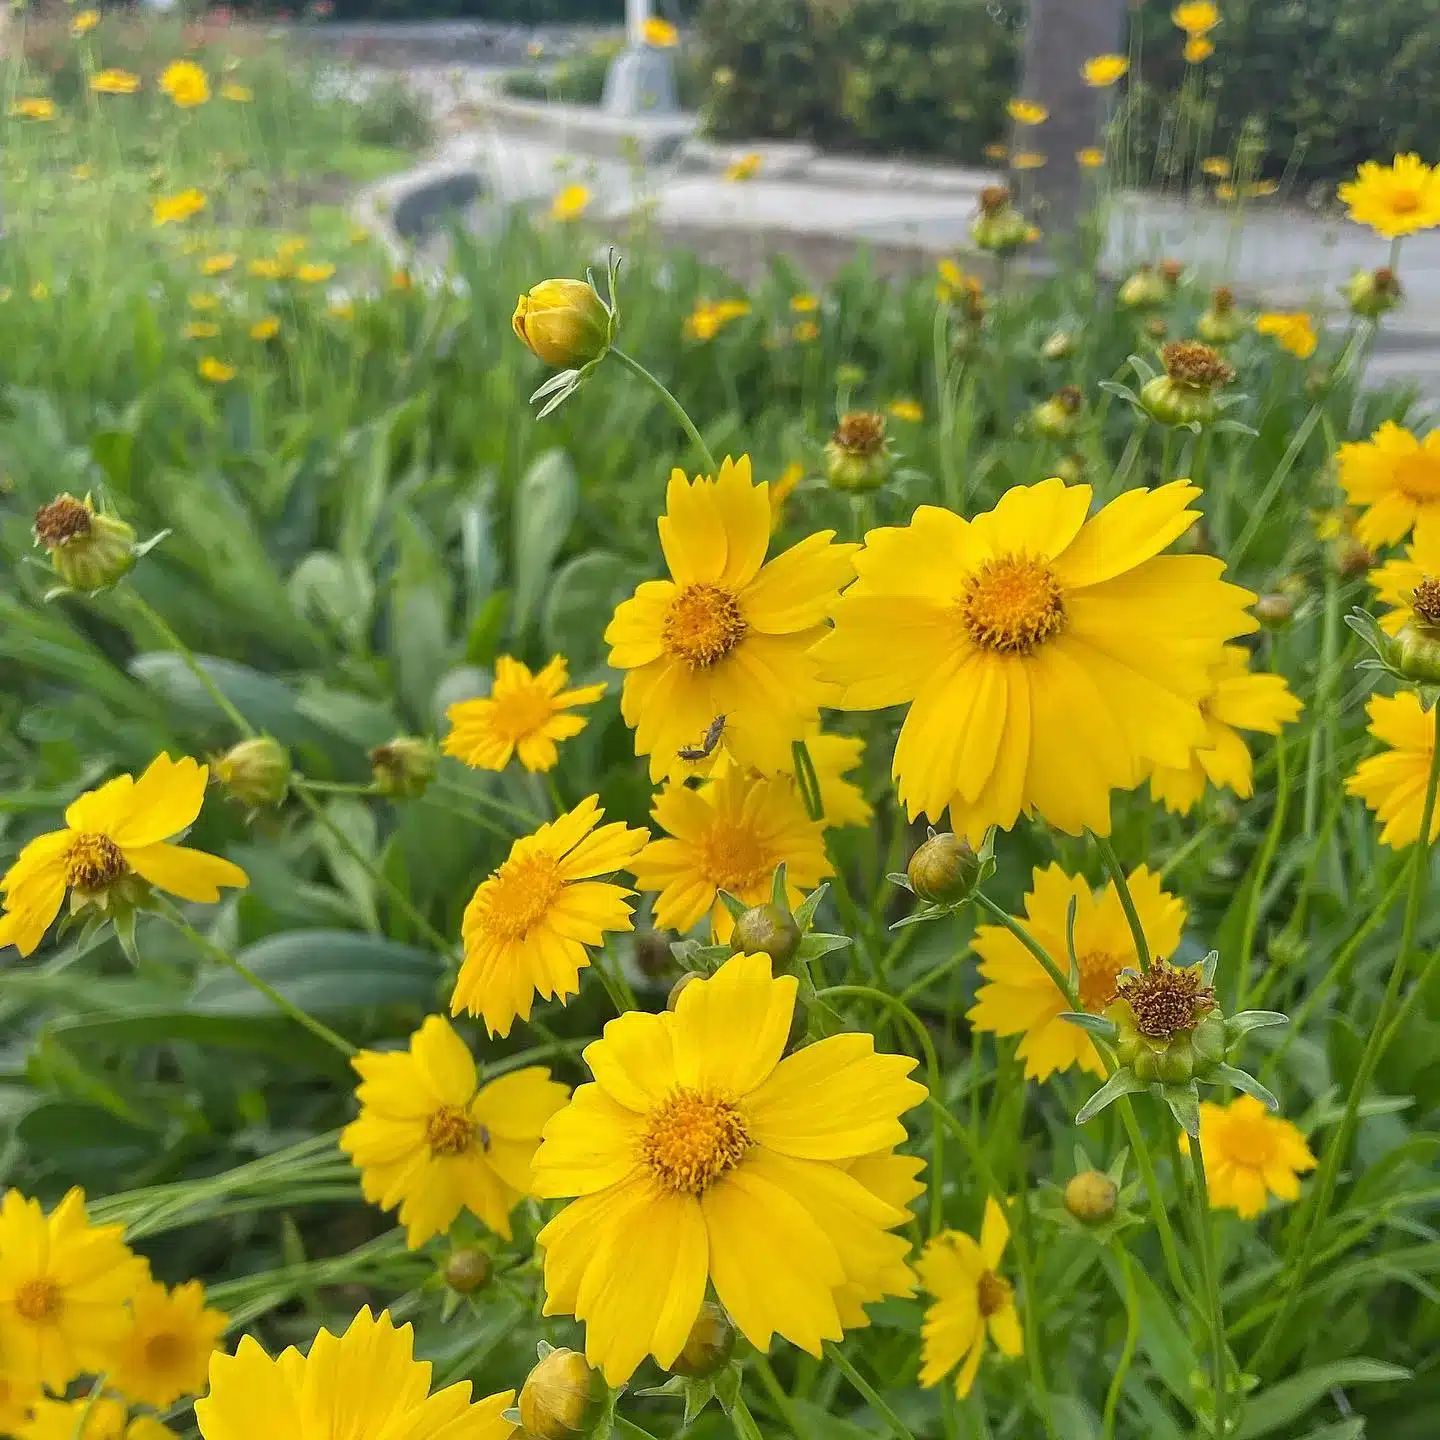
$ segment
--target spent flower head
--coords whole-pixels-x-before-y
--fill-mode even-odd
[[[834,489],[852,492],[863,492],[877,489],[887,481],[893,468],[893,457],[886,432],[886,416],[880,412],[850,411],[842,415],[825,448],[827,478]]]
[[[87,594],[113,585],[123,578],[133,567],[142,551],[132,526],[95,507],[90,494],[81,499],[64,492],[38,510],[33,525],[34,544],[47,550],[52,568],[68,590]]]

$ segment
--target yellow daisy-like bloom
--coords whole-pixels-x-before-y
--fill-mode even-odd
[[[1014,169],[1022,171],[1032,170],[1044,167],[1047,162],[1046,156],[1042,153],[1030,151],[1024,151],[1015,153],[1011,162]]]
[[[204,258],[200,267],[201,273],[206,276],[215,276],[226,273],[232,270],[237,260],[237,256],[233,253],[218,253]]]
[[[806,744],[816,774],[823,813],[821,822],[826,828],[869,824],[873,816],[873,810],[859,785],[844,776],[862,766],[864,755],[864,740],[858,736],[816,733],[807,738]]]
[[[757,152],[749,152],[729,163],[723,173],[723,178],[730,183],[741,183],[752,179],[762,167],[763,157]]]
[[[924,419],[924,410],[920,403],[911,398],[900,398],[892,401],[886,406],[886,413],[892,417],[903,422],[912,423],[921,423]]]
[[[39,1202],[8,1189],[0,1205],[0,1348],[10,1369],[59,1393],[81,1371],[103,1372],[130,1325],[129,1300],[148,1279],[148,1264],[125,1246],[121,1224],[94,1226],[87,1220],[84,1192],[75,1187],[47,1217]]]
[[[1350,503],[1366,507],[1356,523],[1355,537],[1371,550],[1403,540],[1413,528],[1418,542],[1423,537],[1427,543],[1440,518],[1440,429],[1433,430],[1422,439],[1392,421],[1385,421],[1367,441],[1341,444],[1337,453],[1338,478]]]
[[[1109,832],[1111,790],[1136,787],[1154,764],[1182,767],[1207,735],[1200,706],[1226,641],[1257,626],[1244,609],[1256,596],[1221,580],[1223,562],[1213,557],[1160,555],[1199,515],[1185,507],[1200,491],[1185,481],[1124,493],[1090,518],[1091,487],[1052,480],[1011,489],[993,509],[969,521],[938,507],[920,506],[908,525],[871,531],[855,563],[860,577],[834,608],[835,628],[815,648],[823,677],[842,686],[841,709],[910,705],[892,766],[910,816],[941,817],[948,807],[953,828],[978,847],[989,825],[1010,829],[1021,814],[1036,814],[1070,834]]]
[[[1204,36],[1196,36],[1189,37],[1184,47],[1183,56],[1186,63],[1193,65],[1201,64],[1213,54],[1215,47],[1214,42]]]
[[[751,905],[768,900],[776,867],[785,862],[792,903],[833,871],[825,851],[822,824],[809,819],[790,775],[762,779],[733,767],[699,790],[671,783],[657,794],[652,819],[668,834],[647,844],[634,861],[633,870],[638,888],[659,893],[654,907],[657,927],[684,933],[709,914],[716,939],[723,943],[733,930],[733,920],[717,894],[722,889]]]
[[[1224,180],[1229,178],[1232,172],[1231,164],[1228,158],[1221,156],[1210,156],[1203,159],[1200,166],[1203,173],[1211,177]]]
[[[257,279],[282,279],[289,271],[288,262],[277,257],[261,257],[249,261],[246,268],[249,275]]]
[[[1418,533],[1407,549],[1404,558],[1392,558],[1368,574],[1369,584],[1376,590],[1378,598],[1390,607],[1379,618],[1380,627],[1390,634],[1397,634],[1414,616],[1412,598],[1417,586],[1428,578],[1440,576],[1440,529],[1427,529],[1422,538]]]
[[[1209,0],[1186,0],[1171,11],[1172,23],[1189,37],[1202,36],[1219,25],[1221,19],[1218,7]]]
[[[718,714],[727,716],[721,744],[736,763],[771,775],[789,768],[792,742],[816,727],[819,706],[827,697],[808,651],[821,634],[840,587],[853,575],[854,544],[832,544],[833,530],[816,533],[765,563],[771,531],[769,486],[752,483],[749,457],[723,461],[718,479],[688,479],[678,470],[672,472],[658,529],[671,579],[645,582],[619,607],[605,633],[611,666],[625,671],[621,713],[635,732],[635,753],[649,756],[651,780],[684,777],[686,765],[677,752],[694,744]]]
[[[197,370],[200,377],[215,384],[224,384],[234,379],[238,372],[236,367],[211,356],[207,356],[200,359]]]
[[[258,341],[267,341],[273,339],[279,334],[281,326],[278,318],[273,316],[266,316],[252,324],[249,331],[250,337]]]
[[[1016,1055],[1025,1061],[1025,1076],[1041,1081],[1078,1065],[1084,1072],[1104,1076],[1105,1067],[1087,1032],[1058,1017],[1072,1007],[1034,956],[1005,927],[985,925],[978,927],[972,945],[981,960],[978,972],[985,980],[967,1017],[975,1029],[1006,1036],[1022,1034]],[[1114,996],[1117,976],[1124,967],[1138,968],[1138,953],[1113,880],[1097,895],[1082,877],[1068,876],[1057,864],[1034,871],[1031,892],[1025,897],[1025,925],[1057,963],[1066,966],[1068,906],[1076,902],[1074,940],[1079,972],[1079,997],[1082,1010],[1099,1015]],[[1179,945],[1186,916],[1184,902],[1161,888],[1159,877],[1141,865],[1126,878],[1151,952],[1160,957],[1171,955]]]
[[[806,467],[802,462],[793,461],[788,463],[777,478],[769,483],[769,499],[771,518],[771,531],[772,535],[778,530],[784,519],[786,500],[805,477]]]
[[[23,97],[11,103],[9,110],[10,116],[38,120],[50,120],[57,114],[55,103],[47,97],[39,96]]]
[[[1048,118],[1049,114],[1048,108],[1041,103],[1012,97],[1007,103],[1006,108],[1010,118],[1020,125],[1027,126],[1037,126],[1044,123]]]
[[[551,204],[550,213],[552,219],[559,222],[570,222],[582,216],[590,203],[591,193],[587,186],[579,184],[573,184],[565,187],[557,193]]]
[[[1094,88],[1107,88],[1114,84],[1128,72],[1129,62],[1125,56],[1112,53],[1095,56],[1085,61],[1081,68],[1081,74],[1086,84]]]
[[[21,1440],[175,1440],[174,1432],[153,1417],[141,1414],[130,1419],[126,1404],[107,1394],[92,1403],[86,1398],[65,1402],[45,1398],[37,1401],[28,1420],[10,1432]]]
[[[1255,328],[1258,334],[1274,338],[1281,347],[1299,359],[1309,359],[1317,348],[1317,336],[1310,315],[1304,312],[1265,312],[1255,319]]]
[[[308,262],[298,266],[295,271],[296,279],[303,283],[312,284],[322,283],[335,275],[336,266],[329,262]]]
[[[20,1435],[24,1427],[32,1422],[36,1406],[44,1402],[43,1388],[37,1378],[0,1369],[0,1435]],[[70,1436],[74,1437],[72,1424]]]
[[[292,1347],[273,1360],[252,1336],[243,1337],[234,1356],[218,1354],[211,1359],[209,1393],[194,1406],[202,1440],[253,1440],[259,1436],[301,1440],[500,1440],[510,1440],[518,1428],[501,1416],[513,1402],[514,1391],[506,1391],[471,1404],[471,1384],[467,1380],[430,1395],[432,1364],[413,1359],[413,1329],[408,1323],[396,1329],[387,1310],[374,1318],[367,1306],[357,1314],[342,1337],[321,1328],[305,1356]]]
[[[158,197],[152,204],[153,225],[157,226],[187,220],[207,207],[206,196],[199,189],[191,188],[169,196]]]
[[[1300,1197],[1299,1175],[1315,1168],[1317,1161],[1301,1133],[1292,1123],[1272,1114],[1259,1099],[1243,1094],[1224,1106],[1208,1101],[1200,1102],[1199,1136],[1211,1208],[1234,1209],[1245,1220],[1261,1215],[1270,1194],[1290,1203]],[[1178,1140],[1182,1153],[1189,1153],[1190,1138],[1182,1132]]]
[[[170,63],[162,73],[159,83],[162,91],[170,96],[175,105],[181,108],[191,108],[204,103],[210,98],[209,80],[204,69],[192,61],[179,60]]]
[[[1231,791],[1242,800],[1253,795],[1253,761],[1240,730],[1279,734],[1284,725],[1294,721],[1304,708],[1281,675],[1250,672],[1250,653],[1242,646],[1226,646],[1222,662],[1213,673],[1213,690],[1199,703],[1207,729],[1206,743],[1192,752],[1187,767],[1157,767],[1150,777],[1150,794],[1174,813],[1187,814],[1203,794],[1207,784]]]
[[[91,90],[101,94],[126,95],[135,93],[140,89],[141,83],[139,75],[117,68],[108,68],[98,72],[91,77],[89,84]]]
[[[946,1231],[931,1240],[916,1265],[923,1286],[935,1299],[923,1321],[920,1384],[934,1387],[956,1366],[955,1387],[957,1397],[966,1398],[973,1387],[988,1336],[1005,1356],[1012,1358],[1023,1354],[1023,1335],[1010,1283],[996,1273],[1009,1238],[1009,1227],[1002,1208],[994,1198],[988,1196],[979,1241],[959,1231]]]
[[[221,886],[242,887],[249,883],[245,872],[228,860],[169,842],[195,822],[202,806],[209,771],[187,756],[176,762],[162,753],[137,780],[126,773],[77,798],[65,811],[65,829],[39,836],[27,844],[0,882],[6,910],[0,917],[0,950],[13,943],[24,956],[33,952],[60,909],[68,888],[73,909],[89,903],[103,908],[120,894],[133,901],[146,883],[190,901],[215,903]]]
[[[1390,167],[1370,160],[1359,165],[1356,179],[1341,185],[1338,190],[1339,199],[1347,205],[1349,218],[1357,223],[1367,225],[1381,235],[1392,238],[1411,234],[1440,225],[1440,169],[1423,163],[1418,154],[1396,155]]]
[[[799,314],[813,314],[819,309],[819,300],[817,296],[807,293],[802,293],[791,297],[789,301],[789,307],[792,312]]]
[[[600,699],[607,687],[602,683],[567,690],[568,670],[566,659],[557,655],[537,674],[522,662],[504,654],[496,660],[494,682],[489,696],[455,703],[446,710],[451,728],[443,740],[443,751],[474,768],[502,771],[514,755],[529,772],[550,771],[558,761],[557,742],[578,736],[588,722],[586,716],[567,712]]]
[[[712,340],[730,321],[749,315],[752,308],[748,301],[729,300],[718,302],[700,302],[684,322],[684,332],[687,338],[701,340]]]
[[[91,9],[87,9],[77,13],[73,18],[70,26],[71,34],[76,37],[82,37],[98,25],[101,17],[98,11]]]
[[[1346,793],[1360,797],[1382,823],[1380,842],[1394,849],[1406,848],[1418,839],[1423,815],[1425,790],[1434,747],[1434,716],[1423,710],[1414,691],[1402,690],[1393,696],[1373,695],[1367,703],[1370,733],[1391,749],[1362,761],[1346,782]],[[1429,844],[1440,838],[1440,805],[1437,805],[1430,829]]]
[[[1105,151],[1097,147],[1086,147],[1076,152],[1076,161],[1084,169],[1098,169],[1104,166],[1106,159]]]
[[[643,24],[643,37],[646,44],[655,48],[672,48],[678,44],[679,33],[675,25],[662,18],[651,16]]]
[[[220,308],[220,296],[210,292],[201,291],[190,293],[187,298],[189,308],[202,312],[210,312]]]
[[[206,1308],[204,1286],[194,1280],[170,1289],[154,1281],[141,1286],[132,1299],[132,1324],[111,1360],[107,1380],[131,1402],[165,1410],[183,1396],[204,1392],[210,1357],[218,1347],[229,1318],[222,1311]]]
[[[229,82],[221,86],[220,94],[223,99],[233,103],[250,103],[253,99],[253,92],[251,88],[242,84]]]
[[[595,828],[604,815],[593,794],[569,812],[515,842],[505,862],[477,887],[463,917],[464,957],[451,1004],[451,1012],[483,1016],[489,1034],[507,1036],[515,1018],[528,1020],[535,994],[564,1001],[579,990],[579,972],[590,964],[586,947],[602,945],[606,933],[631,931],[630,889],[597,878],[632,866],[648,839],[648,832],[616,822]]]
[[[546,1120],[566,1102],[569,1091],[540,1066],[514,1071],[482,1086],[471,1053],[444,1017],[431,1015],[411,1038],[406,1051],[362,1052],[351,1061],[362,1079],[356,1093],[361,1115],[341,1132],[340,1145],[361,1170],[365,1199],[387,1210],[397,1208],[411,1250],[449,1229],[463,1208],[507,1240],[511,1237],[510,1213],[531,1188],[531,1162]]]
[[[183,329],[183,336],[187,339],[212,339],[219,335],[219,325],[213,322],[203,321],[194,321],[186,324]]]
[[[876,1054],[871,1035],[850,1033],[825,1039],[784,1059],[798,984],[791,975],[772,978],[769,957],[740,955],[682,991],[674,1012],[623,1014],[583,1054],[596,1083],[582,1085],[548,1125],[535,1161],[535,1191],[545,1197],[577,1197],[536,1238],[545,1253],[546,1314],[570,1314],[586,1323],[586,1355],[612,1385],[626,1382],[648,1352],[666,1369],[679,1354],[711,1283],[738,1330],[763,1352],[776,1332],[813,1354],[843,1334],[836,1292],[849,1285],[867,1294],[896,1262],[891,1230],[906,1214],[871,1190],[849,1167],[906,1139],[900,1115],[925,1099],[925,1089],[908,1078],[914,1059]]]

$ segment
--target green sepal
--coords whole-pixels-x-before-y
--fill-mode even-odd
[[[1158,1087],[1177,1122],[1194,1141],[1199,1139],[1199,1107],[1198,1086],[1192,1081],[1187,1085],[1165,1085]]]
[[[1137,1093],[1148,1088],[1147,1084],[1140,1080],[1127,1070],[1117,1070],[1098,1091],[1089,1098],[1077,1113],[1074,1123],[1082,1125],[1122,1096]]]
[[[1114,1022],[1101,1015],[1097,1015],[1086,1012],[1061,1011],[1057,1017],[1082,1029],[1108,1040],[1114,1040],[1118,1034],[1118,1028]]]
[[[718,897],[733,920],[738,920],[752,907],[748,904],[724,889],[717,890]]]
[[[1257,1099],[1272,1112],[1279,1112],[1279,1102],[1272,1092],[1257,1079],[1245,1071],[1225,1063],[1216,1066],[1208,1079],[1211,1084],[1227,1084]]]

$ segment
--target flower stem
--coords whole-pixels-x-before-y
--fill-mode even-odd
[[[834,1342],[826,1342],[824,1348],[827,1356],[845,1376],[850,1383],[885,1423],[897,1440],[916,1440],[913,1435],[879,1394],[864,1378]]]
[[[737,1440],[763,1440],[761,1433],[742,1395],[737,1395],[729,1415]]]
[[[1064,997],[1072,1010],[1078,1011],[1083,1008],[1069,979],[1060,969],[1054,960],[1024,926],[982,892],[977,892],[975,897],[976,903],[1019,940],[1046,972]]]
[[[1092,833],[1092,837],[1114,884],[1134,940],[1141,971],[1149,971],[1151,960],[1148,944],[1139,915],[1129,890],[1125,873],[1108,838]]]
[[[1123,1279],[1126,1316],[1126,1328],[1121,1351],[1106,1394],[1103,1410],[1101,1440],[1114,1440],[1118,1405],[1124,1382],[1129,1372],[1138,1342],[1140,1319],[1139,1302],[1130,1257],[1124,1245],[1115,1239],[1111,1247]]]
[[[1289,793],[1284,735],[1277,735],[1275,741],[1277,769],[1274,810],[1251,873],[1251,888],[1246,904],[1240,956],[1238,984],[1234,999],[1234,1010],[1246,1009],[1250,994],[1250,981],[1263,895],[1288,811]]]
[[[609,354],[652,388],[660,398],[700,452],[710,475],[719,475],[716,462],[700,432],[679,401],[657,377],[637,361],[618,348],[612,347]]]
[[[1195,1185],[1195,1196],[1198,1212],[1196,1219],[1196,1233],[1198,1237],[1203,1281],[1207,1299],[1209,1327],[1211,1331],[1214,1394],[1214,1433],[1222,1438],[1227,1434],[1225,1414],[1228,1407],[1226,1338],[1214,1241],[1213,1222],[1201,1144],[1197,1139],[1192,1139],[1189,1150]]]
[[[784,1388],[765,1354],[757,1352],[755,1370],[786,1427],[791,1431],[796,1440],[810,1440],[790,1396]]]
[[[1156,1228],[1171,1285],[1182,1300],[1188,1300],[1190,1292],[1180,1260],[1174,1232],[1166,1210],[1157,1172],[1130,1096],[1122,1096],[1116,1104],[1140,1173]]]

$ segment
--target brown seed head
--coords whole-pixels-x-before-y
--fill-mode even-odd
[[[66,493],[45,505],[37,512],[34,522],[34,533],[36,540],[52,551],[70,540],[89,536],[92,530],[93,510],[85,503]]]
[[[1203,390],[1211,390],[1230,381],[1235,373],[1215,349],[1197,340],[1172,341],[1163,348],[1162,359],[1166,373],[1172,380]]]
[[[1079,410],[1083,402],[1083,392],[1078,386],[1068,385],[1061,388],[1056,394],[1055,398],[1063,409],[1068,413],[1073,414]]]
[[[1373,274],[1373,283],[1378,294],[1395,297],[1401,296],[1401,289],[1396,272],[1390,266],[1384,266],[1376,269]]]
[[[1161,262],[1160,271],[1167,282],[1172,285],[1177,285],[1182,276],[1185,268],[1182,262],[1166,259]]]
[[[879,453],[885,443],[886,420],[883,415],[875,412],[851,411],[842,416],[832,436],[833,443],[851,455],[869,457]]]
[[[1226,314],[1234,308],[1235,298],[1232,290],[1226,286],[1218,286],[1212,292],[1211,300],[1213,309],[1219,314]]]
[[[1137,1031],[1151,1039],[1168,1040],[1177,1035],[1191,1031],[1215,1006],[1214,989],[1203,984],[1199,966],[1179,969],[1164,961],[1155,961],[1146,973],[1122,977],[1116,985],[1117,998],[1127,1002],[1134,1015]]]
[[[1411,606],[1417,618],[1426,625],[1432,627],[1440,627],[1440,578],[1426,574],[1415,586],[1411,599]]]
[[[1008,207],[1011,202],[1011,196],[1008,187],[1002,186],[987,186],[980,193],[979,202],[982,213],[987,214],[994,214]]]

